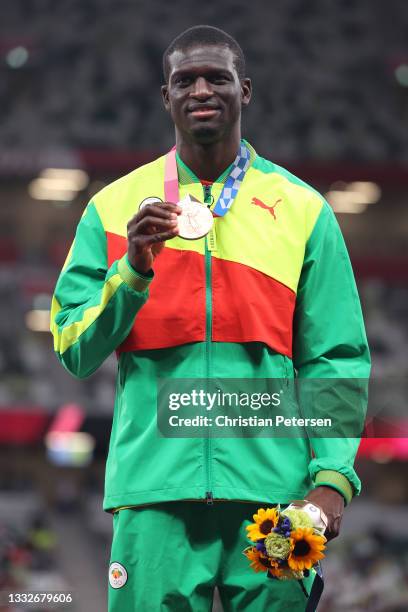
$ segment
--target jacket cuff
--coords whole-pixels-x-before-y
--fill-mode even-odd
[[[154,275],[153,271],[150,271],[144,275],[138,272],[136,272],[129,262],[126,254],[118,262],[118,272],[123,281],[133,289],[138,292],[145,292],[149,286],[150,283]]]
[[[353,496],[353,490],[351,485],[347,478],[339,472],[332,470],[322,470],[317,473],[315,479],[315,487],[322,486],[327,486],[332,488],[338,491],[344,497],[346,505],[349,504]]]

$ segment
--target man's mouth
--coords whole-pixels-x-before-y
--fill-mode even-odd
[[[194,117],[200,119],[208,119],[212,118],[217,115],[220,111],[219,107],[207,106],[204,105],[200,107],[194,107],[188,112]]]

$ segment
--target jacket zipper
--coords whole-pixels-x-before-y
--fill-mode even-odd
[[[205,238],[205,271],[206,293],[206,326],[205,349],[205,376],[208,381],[211,369],[211,353],[212,309],[212,291],[211,287],[212,283],[212,271],[211,252],[208,247],[208,235]],[[211,444],[210,429],[207,429],[207,435],[204,439],[204,458],[206,473],[206,489],[205,498],[207,505],[213,505],[213,494],[211,488]],[[204,197],[204,203],[211,204],[211,185],[203,185]]]

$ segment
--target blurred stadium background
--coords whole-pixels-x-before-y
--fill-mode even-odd
[[[206,23],[226,29],[243,45],[255,91],[253,102],[244,117],[244,136],[265,156],[278,162],[326,194],[335,211],[348,244],[361,295],[373,358],[373,378],[388,382],[393,403],[405,414],[408,404],[405,381],[408,367],[408,170],[408,3],[404,0],[251,0],[240,0],[194,5],[188,2],[105,0],[2,0],[0,24],[0,343],[0,590],[64,590],[73,592],[75,612],[100,612],[106,609],[107,572],[112,518],[102,512],[103,475],[112,415],[115,363],[114,357],[87,381],[73,380],[54,358],[48,327],[50,296],[85,204],[100,187],[167,150],[173,143],[172,127],[161,106],[161,53],[173,37],[192,24]],[[357,464],[365,489],[346,512],[341,540],[333,542],[325,566],[327,584],[321,612],[401,612],[408,609],[408,439],[389,438],[389,430],[382,439],[363,440]],[[68,443],[49,431],[72,425],[81,433]],[[0,604],[0,611],[18,611],[24,608]]]

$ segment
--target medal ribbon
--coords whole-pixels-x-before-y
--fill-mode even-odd
[[[225,181],[222,191],[212,212],[214,216],[221,217],[225,215],[231,207],[233,202],[237,195],[250,164],[250,154],[249,150],[243,142],[241,142],[239,151],[232,165],[232,167]],[[164,185],[165,201],[177,203],[180,200],[179,193],[176,154],[176,148],[174,147],[166,154]]]
[[[167,202],[178,203],[180,199],[179,195],[178,178],[177,166],[176,157],[176,148],[175,146],[166,154],[165,165],[164,188],[165,201]]]

